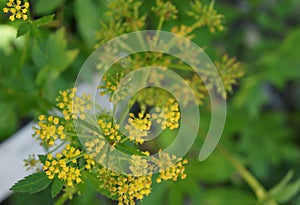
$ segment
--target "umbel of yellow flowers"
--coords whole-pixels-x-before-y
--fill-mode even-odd
[[[6,13],[10,13],[9,19],[12,21],[14,21],[16,19],[20,19],[27,20],[28,18],[27,12],[29,7],[29,3],[27,2],[26,1],[23,5],[22,2],[20,0],[14,1],[16,0],[9,0],[9,2],[7,3],[5,8],[3,8],[3,12]]]

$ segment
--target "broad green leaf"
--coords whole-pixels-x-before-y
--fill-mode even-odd
[[[94,45],[96,41],[96,32],[100,27],[99,18],[100,20],[101,11],[99,11],[99,5],[94,2],[96,1],[86,0],[76,0],[75,3],[75,16],[77,21],[76,22],[79,29],[80,34],[85,42],[90,46]]]
[[[33,24],[38,27],[45,25],[51,22],[53,19],[55,15],[56,14],[54,14],[50,15],[44,16],[38,19],[33,21]]]
[[[266,53],[261,59],[261,63],[264,68],[263,70],[263,74],[266,81],[270,81],[279,88],[283,88],[285,84],[288,80],[294,80],[299,79],[300,75],[300,66],[299,68],[300,59],[298,53],[299,48],[300,44],[300,29],[298,28],[293,30],[288,34],[286,38],[278,47],[275,51]]]
[[[51,197],[53,198],[57,196],[57,194],[59,194],[63,187],[64,183],[64,182],[59,179],[56,177],[55,177],[52,184],[51,189]]]
[[[37,76],[35,83],[39,86],[41,86],[53,81],[73,62],[78,53],[78,50],[66,50],[67,42],[64,35],[64,29],[60,29],[55,33],[50,36],[46,43],[45,50],[42,50],[41,46],[37,45],[33,46],[33,59],[36,65],[41,68]]]
[[[30,193],[30,194],[39,192],[45,189],[50,185],[51,181],[45,173],[46,172],[39,172],[28,176],[14,184],[11,189],[16,192],[25,193]]]
[[[105,196],[114,200],[118,199],[117,198],[117,196],[112,195],[109,190],[100,188],[103,182],[102,182],[94,175],[86,171],[84,171],[82,172],[85,178],[90,181],[93,185],[99,192]]]
[[[28,22],[23,22],[25,23],[20,24],[18,29],[17,31],[17,35],[16,37],[22,36],[23,35],[29,31],[31,30],[32,26],[32,24]]]
[[[52,13],[64,0],[37,0],[34,8],[37,14],[41,15],[48,14]]]

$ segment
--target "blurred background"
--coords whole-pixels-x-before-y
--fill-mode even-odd
[[[242,62],[245,75],[239,82],[228,99],[228,109],[226,125],[220,144],[225,147],[248,168],[259,181],[268,189],[272,188],[290,171],[294,171],[291,189],[299,189],[300,163],[300,0],[294,0],[243,0],[223,0],[214,2],[216,9],[225,16],[225,31],[211,34],[207,28],[196,31],[193,41],[203,48],[213,60],[226,53]],[[51,69],[41,71],[39,59],[29,49],[24,52],[25,36],[15,39],[16,31],[14,24],[10,23],[2,12],[0,18],[0,143],[5,141],[14,133],[41,113],[51,108],[59,90],[71,87],[83,63],[93,51],[98,38],[93,34],[101,27],[100,19],[105,19],[105,1],[99,0],[31,0],[33,17],[56,13],[56,19],[48,28],[52,33],[48,40],[50,43],[62,45],[59,55],[63,63]],[[186,157],[191,162],[186,166],[187,179],[179,181],[154,185],[152,194],[137,204],[202,205],[256,205],[255,194],[220,153],[215,151],[205,162],[199,162],[197,158],[202,144],[202,136],[200,136]],[[55,200],[50,198],[50,189],[34,195],[13,194],[0,205],[16,205],[23,204],[40,205],[53,204]],[[85,193],[67,204],[116,204],[97,194],[93,188],[88,185]],[[287,187],[280,199],[284,205],[300,205],[300,193],[287,200],[289,192]],[[184,23],[188,24],[192,20],[179,14],[179,18],[164,26],[162,30],[169,30],[171,26]],[[187,11],[188,5],[187,1],[172,0],[181,14]],[[206,130],[210,119],[206,109],[201,114],[201,129]],[[146,11],[151,8],[152,1],[144,1],[142,8]],[[78,49],[76,55],[66,58],[65,52],[74,52]],[[19,59],[27,59],[26,64],[20,64]],[[1,10],[7,1],[0,0]],[[63,26],[63,31],[56,31]],[[9,165],[0,164],[0,167]]]

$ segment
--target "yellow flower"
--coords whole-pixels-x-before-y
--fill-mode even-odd
[[[44,115],[40,115],[39,118],[38,126],[33,128],[35,129],[35,131],[33,135],[35,137],[37,137],[37,139],[42,141],[47,147],[51,147],[51,146],[55,145],[55,141],[58,139],[65,139],[66,135],[64,133],[64,126],[60,125],[59,124],[59,118],[51,116],[50,117],[49,115],[47,119]]]
[[[150,116],[149,114],[140,113],[139,112],[138,117],[135,117],[133,113],[130,113],[129,116],[128,123],[125,127],[125,128],[128,132],[129,141],[130,140],[135,142],[138,144],[143,144],[145,139],[148,135],[148,133],[150,130],[151,125]]]
[[[28,18],[28,14],[27,16],[28,9],[30,5],[28,2],[25,2],[23,5],[21,1],[17,0],[18,1],[13,0],[9,0],[7,3],[5,8],[3,8],[3,12],[6,13],[10,13],[9,20],[14,21],[16,19],[20,19],[27,20]]]
[[[50,154],[47,155],[47,160],[44,164],[43,169],[48,177],[49,179],[53,179],[56,175],[60,180],[65,181],[67,186],[70,187],[74,186],[79,183],[82,182],[80,169],[77,166],[77,158],[80,157],[81,151],[78,149],[67,144],[65,148],[62,152],[62,154],[58,153],[55,158]],[[90,166],[94,164],[94,163],[91,159],[89,160],[91,161],[87,162]]]
[[[117,124],[114,124],[113,126],[112,122],[103,122],[105,121],[101,120],[102,119],[98,120],[98,124],[99,124],[102,131],[105,137],[109,138],[110,140],[114,142],[118,142],[122,139],[121,134],[119,131],[119,127],[121,127]]]
[[[142,176],[123,175],[109,170],[103,167],[103,168],[99,169],[99,173],[98,177],[101,182],[101,188],[110,190],[112,195],[117,196],[118,200],[118,205],[122,205],[124,204],[129,205],[134,205],[136,200],[141,200],[146,196],[148,196],[151,192],[152,179],[152,175]]]
[[[173,99],[169,99],[166,103],[162,108],[156,107],[155,112],[157,113],[153,113],[151,117],[158,123],[161,124],[161,127],[164,131],[166,128],[170,128],[171,130],[175,129],[179,127],[180,113],[178,103]]]
[[[174,155],[171,156],[167,153],[160,151],[159,150],[158,157],[155,161],[159,172],[159,175],[157,179],[156,180],[157,183],[159,183],[163,180],[170,180],[177,181],[178,177],[182,178],[180,179],[185,179],[186,177],[185,170],[185,166],[183,166],[189,162],[186,159],[178,158]]]
[[[86,113],[85,115],[86,110],[90,110],[91,108],[90,102],[91,96],[84,94],[80,97],[79,97],[75,95],[77,90],[77,88],[73,88],[64,91],[60,91],[60,96],[57,97],[56,101],[58,102],[57,105],[58,108],[61,109],[62,113],[64,116],[65,120],[77,119],[79,118],[83,121],[86,117]]]

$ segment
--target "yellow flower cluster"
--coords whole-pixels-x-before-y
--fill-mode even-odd
[[[162,16],[167,20],[172,19],[176,19],[177,17],[178,11],[176,7],[171,2],[171,1],[156,0],[156,4],[155,7],[152,7],[152,11],[154,11],[158,16]]]
[[[77,90],[76,88],[72,88],[64,91],[60,91],[60,96],[57,97],[56,101],[58,102],[57,105],[59,109],[61,109],[64,116],[65,120],[76,119],[80,118],[80,119],[84,120],[86,117],[85,111],[90,110],[91,106],[90,102],[91,96],[84,94],[80,97],[76,96],[76,92]]]
[[[185,80],[189,85],[192,90],[193,94],[198,105],[202,105],[204,102],[204,100],[207,95],[207,89],[205,84],[204,84],[202,79],[197,75],[193,75],[192,79],[185,79]],[[181,94],[182,96],[186,95],[185,96],[189,95],[187,90],[186,89],[184,90],[180,87],[177,89],[182,91]],[[184,102],[186,106],[189,102]],[[186,98],[188,99],[186,100],[192,100],[190,99]]]
[[[224,16],[218,13],[216,9],[214,7],[214,1],[213,1],[208,5],[204,4],[203,2],[199,0],[195,0],[195,1],[191,3],[191,11],[188,11],[187,14],[192,17],[197,21],[194,25],[194,28],[198,27],[199,28],[203,26],[208,26],[211,33],[215,32],[217,30],[221,31],[224,30],[223,22]]]
[[[45,115],[40,115],[39,118],[38,127],[34,127],[35,131],[33,135],[34,137],[38,137],[37,139],[42,141],[45,145],[46,147],[50,147],[54,145],[55,145],[55,140],[60,139],[62,140],[65,139],[66,135],[64,133],[64,126],[60,125],[59,124],[59,119],[58,117],[50,116],[46,117]]]
[[[8,7],[3,8],[3,12],[6,13],[10,13],[9,19],[12,21],[14,21],[16,19],[21,19],[26,20],[28,19],[27,12],[29,7],[29,3],[27,2],[26,1],[23,5],[22,2],[20,0],[14,1],[16,0],[9,0],[9,2],[5,5]]]
[[[159,168],[159,175],[157,179],[156,178],[156,182],[160,183],[163,180],[170,180],[177,181],[178,177],[181,177],[181,179],[185,179],[186,178],[186,174],[184,173],[185,169],[184,165],[188,163],[189,162],[185,159],[180,159],[182,158],[177,159],[175,155],[171,156],[167,153],[163,153],[161,152],[159,153],[159,157],[157,163],[157,164]],[[177,161],[175,164],[174,161]]]
[[[81,151],[69,145],[66,145],[65,149],[61,153],[57,153],[55,158],[50,154],[47,155],[47,160],[44,165],[43,169],[48,177],[50,179],[54,179],[55,176],[57,176],[59,180],[66,181],[67,186],[71,187],[72,186],[81,182],[82,180],[80,171],[77,166],[77,159],[76,159],[81,153]],[[89,162],[89,166],[93,163]]]
[[[101,90],[100,92],[100,96],[107,94],[110,96],[110,101],[114,102],[115,103],[125,98],[128,94],[128,86],[126,86],[130,83],[131,77],[123,79],[124,75],[124,71],[120,73],[110,74],[106,74],[102,79],[104,83],[97,88]],[[122,86],[119,86],[119,84],[121,81],[122,80]]]
[[[170,155],[159,150],[158,157],[150,156],[149,153],[144,153],[150,157],[148,157],[149,161],[145,159],[135,155],[131,156],[131,165],[128,167],[132,174],[125,175],[117,173],[113,171],[109,170],[104,167],[98,170],[98,178],[101,182],[101,186],[100,188],[109,190],[111,195],[118,199],[119,202],[118,205],[128,204],[133,205],[135,204],[136,200],[142,200],[143,198],[151,193],[152,177],[152,173],[157,172],[158,176],[156,180],[159,183],[165,180],[171,180],[176,181],[179,177],[182,179],[186,178],[185,169],[184,165],[188,163],[186,159],[177,158],[175,155]]]
[[[115,78],[112,78],[112,80],[108,80],[107,76],[105,76],[101,79],[105,82],[104,85],[102,85],[97,88],[102,89],[104,90],[100,92],[101,97],[102,96],[106,94],[106,93],[110,93],[110,94],[114,92],[116,90],[118,81],[117,82],[118,76],[121,74],[117,73]]]
[[[178,128],[179,125],[180,113],[179,109],[178,104],[175,100],[170,98],[162,108],[156,107],[155,109],[155,113],[154,113],[150,116],[159,124],[161,124],[162,129],[170,128],[172,130]]]
[[[117,186],[115,189],[118,195],[118,201],[119,201],[118,205],[128,204],[133,205],[135,204],[135,200],[140,200],[149,195],[151,192],[152,177],[150,176],[138,176],[140,177],[128,176],[120,175],[117,179]]]
[[[243,68],[242,70],[241,67],[241,63],[234,58],[230,58],[227,54],[225,54],[220,61],[215,62],[216,67],[218,71],[217,74],[218,72],[218,77],[221,77],[222,81],[216,81],[217,77],[217,76],[209,76],[209,82],[210,84],[214,84],[217,90],[221,95],[222,93],[223,98],[226,98],[226,92],[232,92],[232,89],[233,85],[238,83],[237,79],[241,78],[244,74]],[[225,90],[225,92],[224,93],[223,86]],[[215,82],[220,82],[218,83]]]
[[[109,189],[112,195],[117,196],[118,202],[119,200],[118,205],[134,205],[136,200],[140,200],[149,195],[151,192],[152,177],[151,175],[143,176],[138,176],[138,177],[130,175],[122,175],[108,170],[104,168],[103,168],[99,170],[99,180],[103,182],[101,187],[99,188]]]
[[[97,139],[92,139],[84,143],[85,147],[87,151],[91,157],[96,157],[102,150],[105,144],[105,139],[95,138]]]
[[[119,130],[120,126],[118,124],[114,124],[111,122],[106,122],[99,118],[98,123],[102,131],[105,136],[106,137],[110,140],[116,143],[120,141],[121,139],[122,138],[120,132],[119,134]]]
[[[85,168],[85,169],[89,170],[93,168],[92,167],[95,165],[95,161],[92,156],[88,154],[84,154],[84,158],[86,163]]]
[[[171,28],[171,32],[184,37],[191,40],[192,39],[193,39],[195,35],[190,34],[193,32],[193,31],[192,27],[184,25],[179,25],[181,26],[175,26]]]
[[[131,165],[129,166],[129,170],[131,171],[134,176],[144,176],[149,175],[149,174],[152,170],[149,166],[149,165],[146,159],[144,159],[139,156],[137,156],[133,155],[132,157],[131,155]]]
[[[128,123],[125,127],[125,128],[128,132],[128,134],[129,140],[134,141],[137,143],[141,144],[144,143],[144,139],[143,138],[147,137],[151,126],[150,115],[150,114],[139,113],[138,116],[139,117],[135,117],[133,113],[130,113],[129,116]]]

